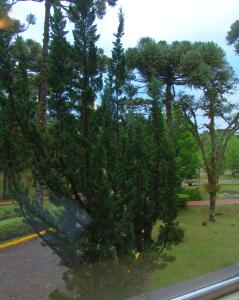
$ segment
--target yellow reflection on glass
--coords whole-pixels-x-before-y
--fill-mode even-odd
[[[0,30],[5,29],[10,25],[10,21],[9,17],[3,17],[1,18],[0,19]]]

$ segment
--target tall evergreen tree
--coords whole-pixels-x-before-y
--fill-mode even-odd
[[[112,58],[110,59],[109,68],[109,81],[111,82],[112,86],[112,103],[114,115],[115,118],[118,122],[119,114],[119,98],[123,92],[123,88],[126,80],[126,60],[122,43],[122,38],[124,34],[124,17],[122,9],[120,9],[119,14],[119,23],[117,33],[115,34],[114,35],[116,39],[113,43],[114,46],[112,52]]]
[[[149,119],[132,112],[127,112],[123,115],[120,123],[110,104],[113,89],[118,98],[122,95],[126,76],[125,59],[121,40],[123,33],[123,15],[120,11],[120,21],[112,56],[112,86],[108,83],[105,88],[102,97],[102,104],[100,108],[94,109],[95,100],[102,88],[102,69],[103,53],[96,46],[99,37],[95,23],[98,11],[96,5],[100,1],[86,0],[72,3],[68,11],[70,19],[74,24],[74,45],[70,46],[66,39],[66,22],[58,2],[51,3],[54,10],[53,16],[49,18],[51,22],[51,40],[47,57],[47,68],[44,76],[48,86],[48,104],[49,120],[42,128],[36,121],[36,112],[30,104],[32,100],[31,81],[27,56],[29,45],[20,38],[16,44],[16,50],[10,52],[9,64],[4,66],[10,68],[10,86],[7,85],[8,72],[3,72],[0,76],[5,76],[4,81],[11,97],[9,103],[22,133],[24,145],[28,150],[31,168],[38,182],[48,187],[51,201],[64,207],[64,211],[69,227],[64,229],[61,220],[55,218],[40,205],[30,200],[19,186],[19,181],[14,181],[16,196],[29,223],[38,231],[37,221],[34,214],[47,227],[52,226],[55,230],[54,234],[43,238],[68,263],[70,254],[77,262],[83,257],[85,261],[105,257],[117,257],[138,250],[144,250],[154,244],[151,235],[154,224],[161,219],[165,225],[160,232],[160,240],[165,245],[177,239],[174,220],[176,215],[175,204],[175,187],[174,162],[165,132],[161,103],[160,85],[155,81],[149,84],[152,108]],[[87,213],[91,222],[83,222],[80,216],[86,217]],[[54,242],[47,240],[50,236],[54,236]],[[82,225],[84,232],[79,229]]]
[[[179,183],[175,160],[173,153],[172,145],[166,134],[162,111],[162,102],[159,100],[162,99],[161,88],[161,83],[156,80],[151,80],[149,87],[149,94],[152,99],[152,105],[150,117],[151,119],[152,142],[151,149],[152,153],[151,170],[150,176],[151,180],[150,185],[149,198],[152,204],[151,213],[148,231],[151,232],[154,224],[159,218],[162,220],[163,224],[160,229],[159,236],[159,243],[163,245],[163,247],[168,244],[181,241],[183,235],[183,231],[177,227],[177,223],[174,222],[177,215],[177,203],[176,194],[179,188]],[[148,240],[150,237],[149,232],[148,234]]]
[[[73,76],[72,49],[69,43],[66,39],[67,32],[65,29],[66,24],[66,20],[63,15],[60,7],[54,5],[54,14],[51,18],[51,40],[49,48],[48,70],[47,75],[47,80],[49,88],[49,108],[52,118],[57,120],[58,123],[62,123],[64,120],[64,115],[68,112],[71,107],[69,94]]]
[[[96,12],[93,0],[87,0],[85,1],[77,2],[76,5],[70,6],[70,19],[74,24],[73,37],[74,35],[75,71],[76,76],[75,81],[75,87],[74,87],[76,99],[78,100],[78,111],[80,114],[80,124],[81,136],[84,144],[83,147],[83,160],[85,163],[83,175],[86,181],[89,180],[90,176],[91,146],[90,146],[92,119],[96,96],[96,92],[100,90],[102,86],[102,79],[99,73],[98,62],[98,51],[96,44],[99,38],[97,34],[97,28],[95,22],[96,16]]]

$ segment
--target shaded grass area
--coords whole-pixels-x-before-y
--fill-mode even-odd
[[[225,267],[239,262],[239,205],[231,205],[229,206],[225,206],[217,207],[217,221],[214,223],[207,224],[207,226],[202,226],[202,221],[207,220],[208,211],[208,207],[191,207],[184,210],[179,213],[178,221],[180,222],[181,227],[185,229],[185,237],[183,241],[180,245],[174,247],[167,253],[177,258],[171,263],[170,263],[163,269],[156,271],[151,275],[146,288],[148,290],[160,288],[169,285]]]

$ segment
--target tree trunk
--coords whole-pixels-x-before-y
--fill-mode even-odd
[[[7,170],[4,170],[3,175],[3,195],[2,193],[3,200],[8,200],[10,199],[9,190],[9,176]]]
[[[38,103],[37,121],[39,128],[44,128],[44,127],[46,123],[46,108],[47,86],[46,78],[47,64],[48,57],[49,39],[50,18],[50,14],[51,4],[50,0],[46,0],[45,3],[45,13],[44,28],[43,41],[42,56],[40,72],[39,88]],[[42,183],[37,180],[36,181],[36,199],[39,204],[42,204],[44,200],[44,188],[42,184]]]
[[[36,181],[36,199],[38,203],[38,204],[42,205],[44,201],[44,188],[42,184],[37,180]]]
[[[152,237],[152,231],[153,227],[152,223],[147,223],[144,227],[144,247],[150,246],[152,243],[153,242]]]
[[[210,109],[209,111],[209,115],[210,121],[208,129],[209,129],[209,134],[211,147],[210,160],[210,165],[208,177],[209,191],[210,200],[209,215],[209,221],[214,222],[216,221],[215,214],[216,197],[217,191],[217,186],[219,178],[220,167],[220,163],[219,163],[222,158],[218,157],[216,132],[215,121],[215,111],[216,113],[215,102],[216,96],[214,95],[214,91],[209,91],[208,96],[210,101],[209,104]]]
[[[209,193],[210,199],[209,198],[210,203],[209,214],[209,221],[211,222],[215,222],[216,220],[215,208],[216,202],[216,191],[211,192]]]

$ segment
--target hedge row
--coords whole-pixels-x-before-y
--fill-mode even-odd
[[[19,217],[20,217],[21,213],[20,215],[20,208],[15,204],[11,204],[13,205],[8,205],[0,206],[0,221],[12,218]]]
[[[177,194],[177,206],[180,208],[186,207],[187,206],[187,202],[190,200],[188,195],[186,194]]]
[[[180,193],[183,194],[188,195],[189,197],[188,201],[195,200],[201,200],[202,198],[200,191],[200,188],[198,187],[191,187],[189,188],[183,188]]]
[[[23,217],[15,217],[13,218],[7,219],[0,221],[0,242],[1,242],[13,239],[28,234],[32,233],[32,229],[25,221]]]

